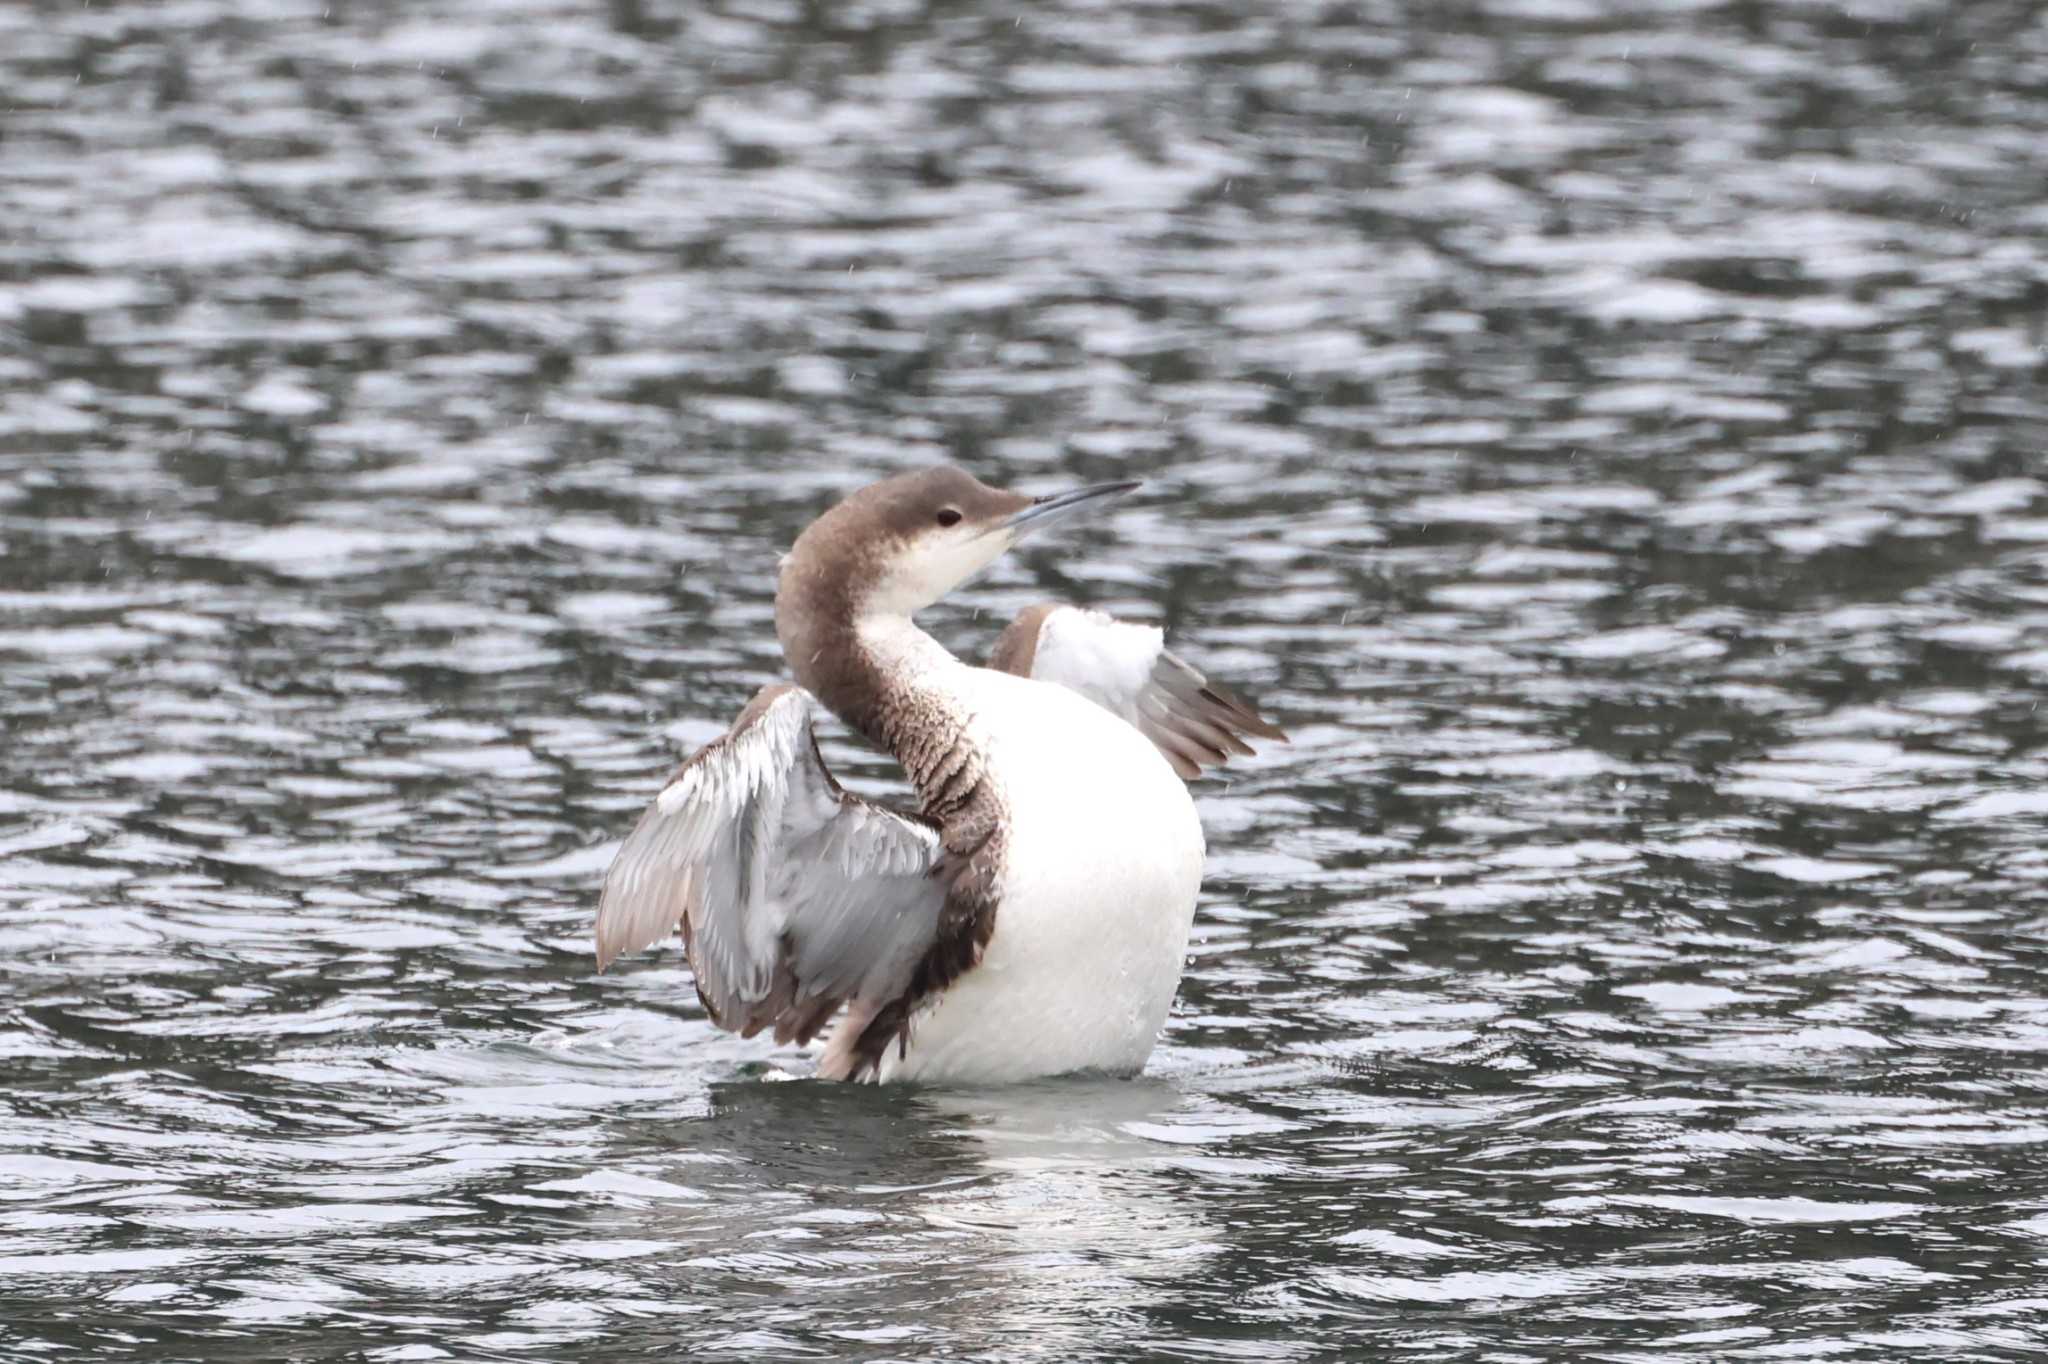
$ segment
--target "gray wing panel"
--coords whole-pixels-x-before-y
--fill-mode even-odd
[[[685,762],[622,845],[606,878],[595,929],[599,967],[681,930],[699,995],[720,1026],[750,1034],[772,1026],[779,1040],[808,1038],[847,1000],[878,1006],[902,992],[917,961],[934,940],[945,888],[927,874],[940,853],[938,834],[930,825],[842,791],[824,767],[812,737],[809,694],[786,686],[758,694],[728,733]]]

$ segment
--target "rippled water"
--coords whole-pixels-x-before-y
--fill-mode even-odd
[[[265,3],[0,8],[0,1349],[8,1358],[1989,1359],[2036,1357],[2048,1318],[2048,716],[2048,21],[2026,4],[1335,4]],[[1141,474],[1151,491],[1111,520],[1031,549],[932,620],[944,639],[979,651],[1016,607],[1055,594],[1166,622],[1185,653],[1263,702],[1296,738],[1201,789],[1212,864],[1182,1004],[1146,1078],[948,1094],[767,1082],[803,1060],[711,1029],[673,952],[594,975],[588,938],[597,876],[664,769],[780,669],[769,621],[773,557],[838,491],[943,456],[1028,490]],[[880,761],[842,744],[832,758],[879,782]]]

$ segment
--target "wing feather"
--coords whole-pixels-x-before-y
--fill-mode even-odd
[[[1119,621],[1103,612],[1051,604],[1028,608],[1003,634],[989,660],[989,667],[1063,685],[1130,721],[1154,743],[1183,778],[1193,780],[1204,768],[1220,766],[1231,758],[1255,753],[1246,736],[1285,742],[1287,736],[1239,696],[1212,681],[1165,646],[1161,629]]]
[[[848,1000],[869,1011],[904,993],[918,962],[936,938],[944,885],[929,874],[941,853],[939,834],[931,823],[844,792],[825,768],[812,732],[809,694],[795,687],[775,687],[756,695],[728,733],[700,750],[677,771],[621,846],[606,877],[595,928],[599,969],[680,929],[698,993],[716,1024],[749,1036],[772,1027],[778,1040],[808,1040]]]

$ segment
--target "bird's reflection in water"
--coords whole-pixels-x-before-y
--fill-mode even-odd
[[[1166,1305],[1174,1285],[1218,1250],[1200,1203],[1187,1197],[1172,1136],[1204,1130],[1205,1097],[1166,1080],[1072,1077],[998,1089],[942,1090],[739,1079],[712,1085],[712,1110],[704,1120],[670,1127],[665,1137],[684,1169],[676,1176],[707,1194],[702,1202],[668,1203],[640,1210],[650,1223],[637,1234],[680,1242],[676,1271],[719,1312],[751,1300],[760,1313],[735,1329],[775,1334],[776,1323],[865,1322],[846,1328],[870,1339],[945,1338],[965,1326],[1009,1340],[1014,1358],[1069,1357],[1113,1325],[1129,1326]]]

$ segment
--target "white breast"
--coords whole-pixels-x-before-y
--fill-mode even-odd
[[[992,1083],[1081,1070],[1135,1073],[1149,1056],[1177,990],[1201,878],[1205,845],[1188,790],[1153,745],[1128,723],[1057,685],[960,665],[947,684],[958,686],[1012,818],[994,932],[982,962],[941,993],[914,1023],[906,1055],[887,1054],[882,1077]]]

